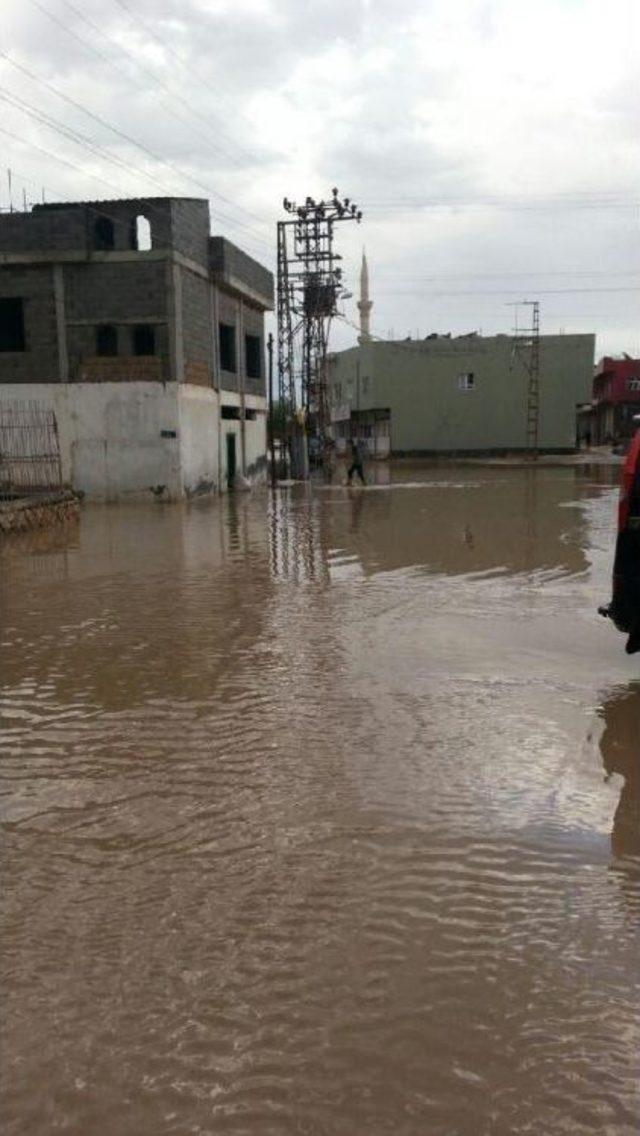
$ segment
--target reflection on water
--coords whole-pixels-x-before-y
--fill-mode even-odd
[[[409,467],[406,482],[361,487],[321,486],[315,491],[283,490],[273,525],[274,562],[284,575],[292,574],[298,579],[309,573],[315,579],[322,574],[329,575],[336,558],[349,558],[365,575],[411,567],[448,574],[496,571],[517,572],[543,570],[574,574],[586,569],[583,520],[579,507],[585,486],[584,472],[579,469],[490,469],[479,472],[477,467],[464,467],[455,471],[437,468],[420,480]]]
[[[390,485],[363,491],[304,487],[213,502],[84,510],[80,527],[53,541],[7,542],[1,547],[3,764],[3,1131],[13,1136],[60,1131],[108,1136],[206,1133],[458,1136],[608,1132],[629,1136],[637,1130],[637,756],[638,682],[617,638],[594,611],[608,587],[616,491],[582,471],[474,468],[395,471]],[[583,739],[603,719],[602,755],[610,784]]]
[[[615,690],[604,702],[599,712],[604,722],[604,729],[600,741],[602,760],[607,779],[616,774],[623,779],[619,802],[614,815],[611,843],[614,860],[627,877],[630,885],[629,894],[635,899],[636,907],[640,913],[640,682],[635,682],[628,687]]]

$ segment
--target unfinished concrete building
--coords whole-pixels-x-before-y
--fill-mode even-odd
[[[141,199],[37,205],[29,212],[0,216],[0,400],[35,400],[56,410],[65,480],[91,497],[109,499],[151,491],[171,499],[227,488],[240,476],[250,480],[263,477],[266,464],[266,425],[264,313],[273,307],[272,273],[224,238],[210,235],[208,201],[188,198],[147,198]]]

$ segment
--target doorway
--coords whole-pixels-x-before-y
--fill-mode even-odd
[[[236,455],[236,437],[235,433],[226,433],[226,453],[227,487],[231,490],[234,486],[237,466]]]

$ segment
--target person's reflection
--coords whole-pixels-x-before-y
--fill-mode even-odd
[[[625,688],[619,688],[603,704],[598,712],[604,723],[604,729],[600,741],[601,754],[607,780],[615,773],[624,779],[619,802],[615,813],[611,840],[613,856],[617,866],[624,870],[640,900],[640,681]]]
[[[350,527],[350,532],[356,532],[359,527],[362,511],[364,499],[364,493],[359,489],[349,493],[351,510]]]

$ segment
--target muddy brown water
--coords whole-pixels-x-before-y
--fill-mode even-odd
[[[624,639],[594,613],[609,591],[617,474],[603,469],[450,467],[394,470],[390,482],[365,490],[291,488],[196,504],[85,508],[79,527],[7,540],[2,548],[3,839],[2,1126],[6,1136],[248,1134],[487,1136],[637,1133],[639,1124],[640,664],[624,655]]]

